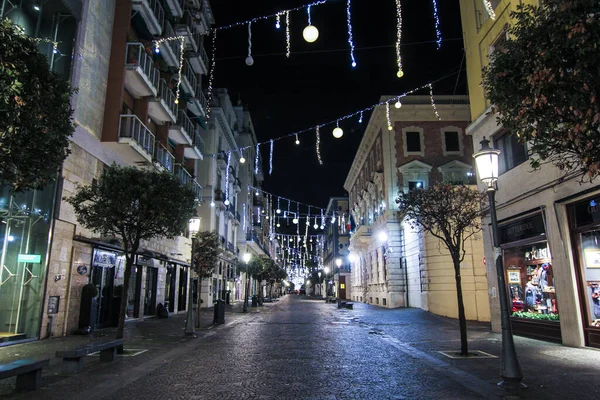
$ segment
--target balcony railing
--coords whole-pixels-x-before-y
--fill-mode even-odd
[[[177,170],[177,175],[183,185],[192,185],[193,180],[192,175],[188,172],[183,167],[179,167],[178,172]]]
[[[193,145],[200,153],[201,154],[203,154],[204,150],[204,142],[199,132],[196,130],[195,132],[194,130]]]
[[[157,162],[168,171],[172,173],[174,172],[174,168],[175,158],[161,142],[157,142],[155,146],[155,153],[154,157]]]
[[[129,70],[139,70],[145,77],[148,83],[153,86],[155,93],[159,85],[159,71],[154,65],[152,58],[147,53],[143,44],[135,42],[133,43],[128,43],[126,53],[126,68]]]
[[[156,36],[161,34],[164,23],[164,10],[159,0],[133,0],[132,3],[134,9],[139,11],[147,26],[148,30],[151,34]]]
[[[137,143],[150,155],[154,155],[155,137],[152,133],[142,122],[136,115],[128,114],[120,115],[119,134],[119,138],[131,138]]]
[[[175,103],[175,95],[169,87],[165,80],[161,78],[159,85],[159,92],[160,96],[165,102],[173,115],[177,115],[177,106]]]
[[[170,10],[173,17],[180,17],[183,15],[183,11],[185,8],[185,0],[166,0],[166,3]]]
[[[189,11],[185,11],[183,16],[180,21],[176,26],[176,31],[179,36],[185,36],[185,49],[196,52],[198,50],[199,40],[199,36],[194,23],[193,17]]]
[[[155,120],[163,122],[174,122],[177,115],[177,106],[175,103],[175,96],[164,79],[161,78],[159,84],[159,88],[157,97],[151,100],[150,106],[148,111],[150,116]]]
[[[189,87],[184,87],[184,90],[189,94],[193,96],[195,94],[194,91],[197,85],[197,80],[193,70],[192,69],[186,59],[183,62],[182,75],[184,80],[187,80],[187,85],[188,83]]]
[[[167,40],[161,47],[161,51],[168,65],[174,68],[179,68],[179,63],[181,51],[181,45],[180,40]],[[167,21],[165,24],[165,38],[172,38],[177,36],[169,22]]]
[[[193,182],[193,186],[192,187],[196,195],[196,198],[199,202],[202,198],[203,187],[198,183],[194,180]]]

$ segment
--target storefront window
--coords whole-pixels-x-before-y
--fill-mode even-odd
[[[600,230],[594,230],[580,234],[581,245],[582,273],[586,292],[585,295],[587,305],[585,313],[587,314],[588,321],[590,326],[600,327],[600,236]]]
[[[560,320],[556,300],[553,272],[550,256],[550,252],[546,241],[533,244],[513,247],[504,249],[504,262],[507,282],[512,308],[512,317],[536,320],[556,321]]]

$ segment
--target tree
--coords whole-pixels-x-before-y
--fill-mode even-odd
[[[177,177],[167,172],[160,172],[153,170],[145,170],[134,167],[122,167],[112,164],[94,185],[85,186],[77,186],[74,196],[64,199],[73,206],[78,222],[86,228],[103,235],[116,236],[122,240],[126,263],[117,334],[117,338],[122,338],[126,311],[129,281],[135,256],[140,247],[141,241],[160,237],[173,238],[186,230],[189,219],[195,214],[195,194],[192,188],[182,185]]]
[[[597,47],[600,40],[600,2],[593,0],[543,0],[540,8],[528,5],[518,7],[516,12],[511,13],[514,23],[509,30],[510,37],[502,46],[503,50],[494,52],[490,58],[490,65],[484,69],[483,86],[500,123],[510,131],[515,133],[522,142],[530,143],[532,155],[530,159],[532,167],[538,168],[544,163],[552,163],[566,173],[579,172],[583,179],[594,180],[600,173],[600,107],[599,99],[600,79],[600,52]]]
[[[73,110],[70,105],[72,90],[64,79],[50,70],[47,58],[37,50],[37,42],[27,36],[9,20],[0,20],[0,181],[10,184],[13,192],[18,192],[30,189],[40,189],[55,179],[62,163],[69,153],[69,137],[75,132],[72,120]]]
[[[200,315],[201,295],[202,279],[211,277],[217,264],[219,254],[222,252],[219,246],[219,238],[217,233],[213,231],[199,231],[196,235],[193,241],[193,251],[192,249],[193,258],[192,267],[198,276],[197,290],[198,296],[198,305],[196,311],[196,320],[195,324],[198,329],[200,326]]]
[[[441,240],[449,251],[452,259],[455,275],[461,343],[461,355],[468,356],[468,347],[466,321],[462,291],[460,264],[464,259],[466,241],[481,230],[482,205],[486,202],[485,194],[464,185],[437,184],[425,189],[416,189],[400,195],[396,200],[401,213],[407,218],[409,224],[414,228],[420,228]]]
[[[248,274],[257,282],[259,283],[259,289],[260,287],[260,282],[262,282],[262,278],[264,266],[264,257],[253,257],[248,264],[247,269]],[[262,300],[259,292],[259,301],[262,305]]]

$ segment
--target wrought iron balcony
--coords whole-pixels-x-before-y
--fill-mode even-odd
[[[198,125],[196,125],[196,129],[194,130],[193,137],[193,141],[192,146],[189,146],[184,149],[184,157],[192,159],[203,159],[204,143],[199,131]]]
[[[125,114],[120,116],[119,133],[119,143],[123,143],[128,144],[137,155],[137,157],[128,156],[127,158],[133,162],[138,162],[140,158],[147,161],[151,162],[154,154],[155,141],[155,137],[152,133],[135,114]]]
[[[201,89],[201,85],[199,83],[196,87],[195,97],[188,102],[187,106],[190,111],[194,114],[198,116],[206,116],[207,105],[208,103],[207,99],[204,93]]]
[[[159,85],[159,92],[157,97],[150,99],[148,111],[149,115],[156,123],[161,124],[165,122],[176,122],[177,106],[175,103],[175,95],[169,87],[165,80],[161,78]]]
[[[203,187],[196,181],[194,179],[193,184],[193,189],[196,195],[196,199],[199,203],[202,199]]]
[[[197,85],[197,79],[194,73],[187,60],[183,60],[182,75],[181,84],[181,88],[184,92],[193,97],[195,94],[195,89]]]
[[[133,42],[127,44],[125,72],[125,86],[127,90],[134,98],[138,98],[150,96],[154,97],[157,96],[159,84],[159,72],[155,66],[153,61],[142,43]]]
[[[171,125],[169,128],[169,138],[173,141],[178,144],[191,145],[193,144],[192,136],[195,131],[194,123],[189,119],[184,110],[179,110],[177,117],[176,123]]]
[[[155,152],[154,157],[155,161],[159,164],[159,166],[172,173],[174,172],[175,158],[162,143],[158,142],[155,145]]]
[[[164,10],[159,0],[132,0],[133,9],[139,12],[146,24],[148,30],[152,35],[157,36],[161,35],[165,17]]]
[[[209,58],[204,47],[202,38],[198,38],[198,42],[197,51],[192,51],[188,53],[188,58],[195,72],[200,74],[207,75],[209,66]]]
[[[177,171],[177,175],[183,185],[192,185],[194,181],[191,174],[181,166],[180,166]]]

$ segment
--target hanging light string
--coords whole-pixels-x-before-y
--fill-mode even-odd
[[[435,21],[436,41],[438,50],[440,49],[442,42],[442,37],[440,29],[440,22],[438,9],[437,0],[432,0],[433,4],[434,17]]]
[[[423,89],[429,87],[433,84],[431,82],[405,92],[400,95],[392,97],[387,100],[381,101],[361,110],[352,113],[318,125],[321,127],[334,124],[338,124],[340,121],[352,118],[360,115],[361,113],[371,111],[380,106],[385,105],[389,101],[397,101],[404,97]],[[277,138],[271,139],[267,142],[260,142],[256,144],[257,153],[260,145],[268,143],[271,141],[276,141],[288,138],[288,137],[297,136],[303,133],[310,132],[315,129],[316,125],[296,132],[283,135]],[[433,82],[434,83],[442,80],[455,74],[454,73],[443,77]],[[252,146],[245,146],[238,149],[246,149]]]
[[[390,105],[389,101],[385,103],[386,109],[386,116],[388,128],[391,132],[392,128],[390,113]]]
[[[396,53],[398,71],[397,74],[398,78],[401,78],[404,74],[402,66],[401,49],[402,27],[402,19],[401,0],[395,0],[396,4],[397,24],[397,30]]]
[[[250,66],[251,65],[253,64],[252,51],[252,39],[251,22],[249,22],[248,25],[248,55],[246,59],[246,64]]]
[[[303,5],[293,8],[280,11],[274,14],[272,14],[256,17],[245,21],[241,21],[237,22],[227,25],[215,28],[215,29],[220,30],[224,30],[228,29],[242,25],[245,25],[251,22],[255,22],[272,18],[275,18],[277,21],[277,16],[284,13],[288,14],[289,12],[301,10],[306,8],[323,4],[327,3],[330,0],[322,0]]]
[[[165,42],[173,40],[180,40],[180,52],[178,74],[178,78],[175,97],[174,103],[177,104],[179,103],[180,91],[180,87],[182,79],[182,71],[184,58],[185,42],[185,36],[175,36],[173,37],[167,37],[159,39],[154,41],[155,51],[156,53],[160,53],[160,45]]]
[[[286,57],[289,58],[291,53],[291,45],[290,24],[290,18],[289,11],[285,11],[286,19]]]
[[[213,94],[213,90],[214,76],[216,61],[216,46],[217,30],[213,29],[212,34],[212,54],[211,67],[209,77],[207,95],[208,99],[207,100],[207,111],[206,115],[208,121],[211,115],[211,106]]]
[[[230,150],[227,154],[227,161],[225,187],[225,199],[226,201],[229,200],[229,171],[231,163],[231,152]]]
[[[242,228],[245,233],[246,231],[246,212],[247,206],[245,202],[243,205],[243,224]]]
[[[348,36],[348,42],[350,46],[350,51],[351,63],[352,67],[356,67],[357,65],[354,54],[355,48],[353,39],[353,35],[351,19],[351,0],[347,0],[347,14]]]
[[[307,8],[308,24],[309,26],[312,25],[311,20],[311,5],[308,5]]]
[[[255,174],[258,174],[259,168],[259,156],[260,152],[259,147],[259,143],[256,144],[255,153],[255,171],[254,169]],[[246,146],[249,147],[251,146]]]
[[[215,201],[214,203],[215,197],[215,191],[216,171],[217,167],[216,162],[216,154],[212,154],[212,175],[211,199],[211,207],[215,207]]]
[[[323,165],[323,164],[320,151],[320,130],[319,132],[320,127],[317,125],[315,130],[316,132],[316,152],[319,165]]]
[[[321,207],[316,206],[306,203],[301,202],[278,195],[271,192],[266,191],[261,188],[252,186],[248,187],[255,191],[264,195],[270,195],[278,197],[288,202],[288,213],[290,213],[290,206],[289,204],[294,203],[297,205],[297,212],[299,215],[299,207],[300,205],[313,208],[324,211],[325,209]]]
[[[489,16],[492,20],[495,20],[496,16],[494,9],[490,1],[491,0],[483,0],[483,4],[485,9]]]
[[[280,23],[281,21],[281,13],[277,13],[276,16],[276,22],[275,27],[278,29],[280,29],[281,25]]]
[[[433,88],[431,84],[429,84],[430,96],[431,104],[437,119],[440,120],[441,120],[441,118],[438,112],[437,107],[434,100],[433,92]]]
[[[270,150],[269,169],[269,175],[273,174],[272,173],[273,163],[273,157],[274,141],[272,138],[270,141]]]
[[[51,43],[53,48],[53,52],[54,54],[58,53],[58,46],[61,42],[50,40],[52,39],[46,38],[32,38],[30,37],[31,40],[36,43]]]

